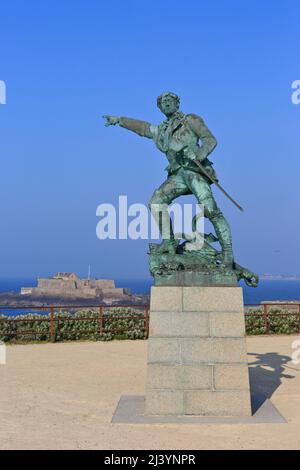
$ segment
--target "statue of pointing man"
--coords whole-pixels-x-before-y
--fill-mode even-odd
[[[159,248],[160,253],[175,253],[179,242],[174,237],[172,223],[167,210],[168,205],[179,196],[194,194],[199,204],[204,205],[204,216],[210,220],[214,227],[217,237],[222,249],[222,264],[232,267],[233,261],[232,240],[230,227],[223,214],[217,205],[212,193],[211,187],[212,181],[218,182],[217,177],[211,163],[207,158],[217,145],[217,141],[205,124],[202,118],[194,114],[184,114],[179,110],[180,100],[176,93],[166,92],[157,97],[157,105],[166,118],[159,126],[144,121],[125,117],[119,117],[108,115],[103,116],[106,120],[106,126],[117,124],[142,136],[153,139],[158,149],[166,154],[169,164],[167,168],[168,176],[166,180],[153,194],[149,204],[150,209],[159,227],[162,238],[162,242]]]

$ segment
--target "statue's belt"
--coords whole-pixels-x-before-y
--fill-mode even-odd
[[[166,170],[174,172],[179,170],[180,168],[187,169],[194,171],[198,173],[201,173],[201,171],[194,161],[184,153],[184,149],[180,151],[175,153],[175,151],[173,155],[168,154],[169,164]],[[205,169],[215,175],[215,171],[212,167],[212,162],[211,162],[207,159],[205,159],[202,163]]]

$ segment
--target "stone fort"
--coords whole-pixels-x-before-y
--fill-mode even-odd
[[[21,295],[29,295],[38,297],[43,296],[47,297],[51,296],[55,297],[82,298],[121,298],[125,296],[131,295],[130,290],[125,288],[116,288],[114,280],[94,279],[82,279],[75,273],[70,273],[60,272],[49,278],[38,278],[37,283],[37,287],[21,287]]]

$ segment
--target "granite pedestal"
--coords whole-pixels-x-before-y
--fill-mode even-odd
[[[154,415],[165,416],[169,415],[186,416],[245,417],[251,416],[251,411],[244,315],[243,295],[241,287],[200,287],[156,286],[151,289],[150,326],[148,349],[147,380],[145,402],[145,415]]]

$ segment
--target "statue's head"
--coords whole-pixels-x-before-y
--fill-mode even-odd
[[[163,92],[157,99],[157,105],[159,108],[166,116],[171,115],[179,109],[180,102],[180,98],[174,93],[170,92]]]

